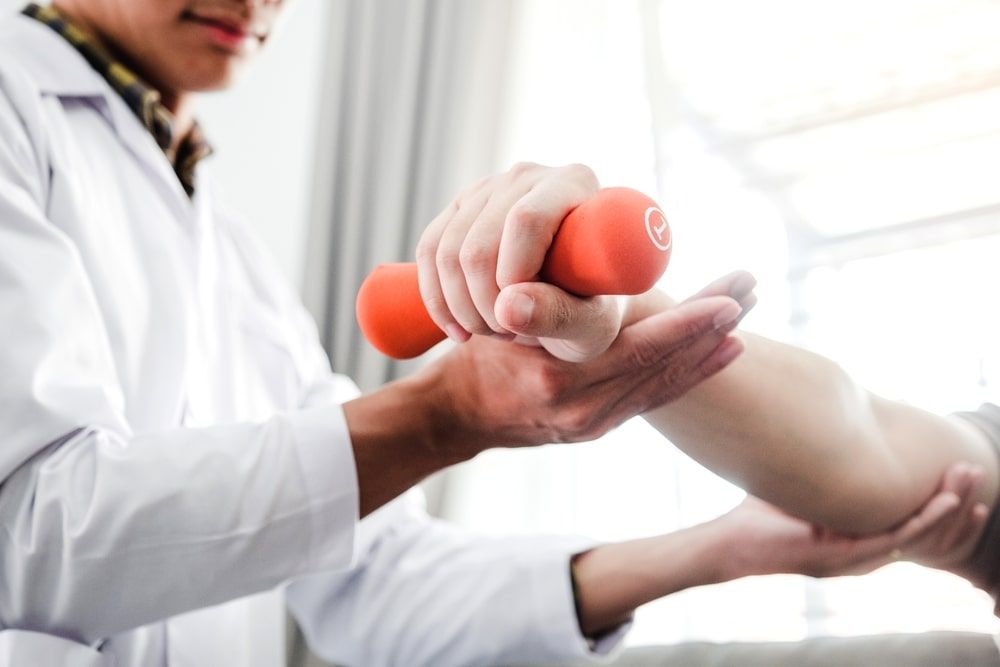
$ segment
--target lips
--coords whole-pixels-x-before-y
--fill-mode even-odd
[[[230,17],[197,12],[187,12],[183,15],[184,19],[204,26],[213,29],[234,42],[239,42],[251,37],[262,43],[266,38],[266,33],[259,29],[255,30],[253,24]]]

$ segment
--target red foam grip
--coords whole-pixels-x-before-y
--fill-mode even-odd
[[[666,269],[672,249],[671,234],[664,215],[655,202],[644,194],[627,188],[606,188],[568,214],[561,224],[547,255],[540,274],[542,280],[580,296],[640,294],[652,288]],[[359,291],[356,307],[358,322],[365,336],[373,346],[390,357],[404,359],[418,356],[445,338],[427,313],[419,292],[416,264],[381,264],[368,277]]]

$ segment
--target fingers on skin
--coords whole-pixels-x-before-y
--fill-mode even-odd
[[[924,560],[938,556],[944,556],[973,535],[985,520],[987,512],[985,505],[974,501],[975,492],[981,482],[981,472],[966,464],[956,464],[946,472],[941,488],[916,514],[894,530],[864,538],[842,538],[851,547],[843,565],[861,572],[872,570],[895,560],[886,556],[895,550],[901,550]]]
[[[921,538],[929,532],[938,527],[938,523],[950,514],[956,511],[960,503],[959,497],[950,491],[944,491],[936,495],[923,507],[919,513],[909,519],[893,533],[895,537],[896,547],[902,547]]]
[[[500,242],[496,274],[497,282],[501,289],[510,285],[533,280],[540,270],[545,256],[559,226],[568,213],[595,194],[599,188],[599,183],[592,170],[583,165],[568,165],[551,171],[550,175],[536,184],[511,207],[506,217]]]
[[[715,350],[696,367],[696,381],[702,381],[722,371],[740,356],[746,347],[738,337],[729,335],[715,349]]]
[[[960,504],[956,511],[956,518],[946,528],[940,538],[940,545],[944,550],[960,544],[969,533],[974,524],[973,509],[977,505],[976,492],[983,480],[983,472],[980,467],[961,462],[952,466],[946,474],[945,489],[949,486],[949,476],[960,476],[952,490],[960,499]]]
[[[736,301],[742,309],[741,315],[730,324],[730,330],[734,329],[741,323],[743,319],[758,303],[758,299],[753,290],[757,285],[757,279],[747,271],[739,270],[730,273],[714,281],[704,288],[696,295],[687,300],[690,301],[711,296],[728,296]]]
[[[707,350],[703,350],[706,356],[724,341],[726,333],[722,330],[737,319],[742,311],[738,303],[728,297],[715,296],[691,301],[639,321],[623,329],[616,342],[607,355],[605,362],[608,377],[631,371],[654,368],[669,357],[671,361],[678,361],[674,357],[703,337],[707,337]],[[704,361],[703,357],[696,362]]]
[[[715,280],[698,292],[691,300],[711,296],[729,296],[738,301],[743,297],[751,293],[758,283],[753,275],[746,271],[737,270]]]
[[[964,544],[968,541],[979,535],[981,530],[985,524],[989,513],[989,508],[984,503],[975,503],[969,511],[964,515],[960,517],[959,524],[964,528],[956,532],[952,538],[952,542],[946,547],[952,549]]]
[[[629,371],[607,381],[622,397],[609,413],[615,423],[630,417],[664,405],[678,398],[707,378],[722,370],[735,360],[743,350],[743,344],[739,339],[718,331],[712,331],[699,337],[688,345],[676,347],[675,351],[649,367]]]

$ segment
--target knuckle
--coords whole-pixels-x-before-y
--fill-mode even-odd
[[[468,200],[472,198],[488,186],[488,185],[495,177],[491,175],[482,177],[476,181],[464,191],[462,192],[453,204],[456,211],[460,209],[463,203],[468,203]]]
[[[564,299],[555,299],[551,307],[549,315],[551,319],[551,325],[555,331],[561,331],[573,323],[573,311],[569,303]]]
[[[545,404],[552,405],[560,402],[568,387],[568,381],[566,373],[553,364],[544,364],[539,370],[536,375],[536,380],[539,397]]]
[[[577,407],[572,409],[564,411],[560,421],[560,429],[562,437],[567,440],[577,442],[590,439],[594,429],[594,424],[595,420],[591,410],[584,407]]]
[[[598,177],[592,168],[587,165],[580,163],[573,163],[565,167],[567,173],[576,179],[588,189],[592,189],[596,190],[599,186]]]
[[[538,169],[540,165],[529,161],[520,161],[516,163],[509,169],[508,174],[515,179],[522,177]]]
[[[495,259],[493,248],[486,244],[466,242],[462,247],[459,253],[459,262],[464,271],[468,274],[475,274],[477,275],[493,271],[493,267]]]
[[[437,239],[425,233],[420,239],[416,248],[416,258],[418,262],[435,262],[437,251]]]
[[[516,204],[508,214],[508,226],[516,236],[532,239],[543,236],[547,231],[547,222],[544,215],[535,207],[525,204]]]
[[[457,273],[461,271],[461,264],[458,250],[441,244],[437,249],[435,257],[436,264],[441,272]]]

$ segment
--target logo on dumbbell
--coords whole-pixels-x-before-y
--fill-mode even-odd
[[[670,249],[672,242],[668,224],[664,213],[658,207],[649,207],[645,213],[645,225],[648,236],[654,245],[660,250],[665,252]]]

